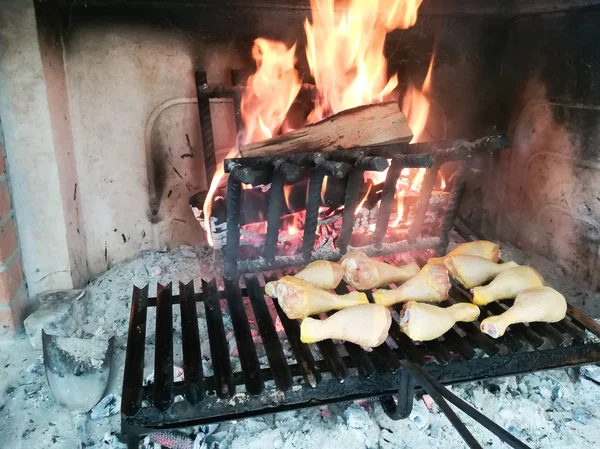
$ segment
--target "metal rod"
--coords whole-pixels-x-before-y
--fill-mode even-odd
[[[447,403],[438,390],[427,378],[424,374],[424,370],[418,366],[404,360],[403,365],[404,369],[406,369],[414,376],[418,383],[432,398],[446,416],[450,422],[456,429],[465,442],[470,448],[477,449],[482,449],[482,447]]]
[[[440,166],[440,164],[436,162],[425,174],[419,195],[419,201],[416,210],[414,219],[409,229],[407,238],[409,242],[414,242],[422,230],[422,228],[426,213],[429,207],[431,196]]]
[[[174,395],[173,388],[174,384],[173,365],[173,323],[172,304],[171,300],[172,296],[172,285],[170,282],[166,287],[158,284],[157,289],[156,322],[155,344],[156,348],[154,372],[154,404],[159,410],[164,411],[168,409],[173,403]]]
[[[301,342],[300,327],[297,321],[288,318],[281,308],[278,301],[272,301],[281,322],[295,358],[299,365],[305,381],[313,388],[321,381],[322,376],[316,365],[315,361],[309,346]],[[264,277],[267,279],[275,279],[275,277]]]
[[[133,288],[132,300],[127,341],[127,348],[123,380],[122,402],[121,411],[125,416],[134,416],[140,410],[142,403],[142,395],[144,360],[144,355],[146,328],[146,322],[148,299],[148,284],[143,289]]]
[[[418,368],[421,373],[427,380],[439,393],[443,397],[463,412],[472,418],[510,446],[516,449],[530,449],[530,447],[522,442],[500,426],[488,418],[473,407],[455,395],[447,389],[425,370],[421,368]]]
[[[221,398],[230,397],[235,394],[235,384],[234,384],[228,345],[225,331],[216,281],[213,279],[210,283],[202,281],[202,293],[204,300],[205,312],[207,328],[217,396]]]
[[[210,183],[216,170],[216,164],[214,142],[209,97],[202,94],[206,85],[207,87],[207,79],[206,72],[198,70],[195,74],[197,90],[199,117],[200,117],[201,133],[207,186]]]
[[[244,130],[244,126],[242,117],[241,112],[241,95],[234,95],[233,98],[235,118],[236,124],[236,128],[238,135]],[[241,87],[241,81],[242,74],[240,70],[235,69],[231,71],[232,82],[235,87]]]
[[[269,195],[269,202],[267,214],[267,231],[265,241],[264,259],[269,263],[273,262],[277,247],[284,197],[284,187],[285,175],[282,170],[276,169],[272,180]]]
[[[322,185],[325,174],[322,170],[315,169],[312,173],[310,178],[306,202],[306,206],[305,223],[302,246],[302,251],[301,251],[304,262],[309,262],[316,238],[316,233],[320,203]]]
[[[193,280],[186,285],[179,283],[181,320],[182,332],[182,344],[184,371],[185,393],[185,398],[190,404],[195,405],[203,398],[202,381],[203,377],[202,356],[200,342],[196,304],[196,300]]]
[[[246,278],[246,283],[248,294],[267,356],[275,384],[277,388],[283,391],[287,391],[292,385],[292,376],[278,335],[267,305],[265,299],[264,291],[255,277]]]
[[[234,177],[245,184],[260,185],[268,184],[270,181],[270,173],[267,171],[258,171],[247,167],[243,167],[239,164],[236,166],[230,167],[229,175]]]
[[[273,262],[269,263],[262,257],[250,260],[242,260],[237,262],[237,268],[239,273],[245,273],[263,271],[279,268],[297,267],[314,260],[324,260],[337,261],[343,256],[337,247],[336,249],[322,252],[316,251],[311,254],[309,260],[306,260],[303,254],[288,256],[275,256]],[[370,256],[383,256],[411,251],[436,248],[440,241],[439,237],[429,237],[418,239],[412,244],[406,241],[401,241],[387,244],[379,248],[373,244],[359,247],[352,247],[352,250],[361,251]]]
[[[227,242],[225,252],[225,277],[231,279],[236,276],[237,270],[237,262],[240,239],[240,225],[239,220],[241,188],[241,182],[233,177],[229,177],[227,188]]]
[[[354,224],[355,213],[359,200],[360,191],[363,183],[364,170],[355,167],[350,173],[347,185],[342,219],[342,223],[337,245],[341,255],[346,254],[348,245],[350,241]]]
[[[366,156],[385,158],[402,158],[402,166],[407,167],[421,167],[428,168],[433,164],[434,158],[441,163],[454,160],[465,160],[479,154],[507,148],[510,143],[507,136],[498,135],[485,137],[473,142],[467,142],[463,140],[410,144],[405,142],[374,146],[359,147],[320,153],[325,158],[333,161],[337,160],[347,162],[360,159]],[[315,152],[308,152],[299,154],[255,157],[246,157],[242,159],[245,166],[257,169],[262,169],[267,167],[277,160],[285,159],[300,165],[308,163],[313,160]],[[225,166],[227,172],[227,164],[234,159],[225,160]]]
[[[242,95],[246,87],[245,85],[240,85],[234,81],[235,86],[218,85],[212,84],[214,85],[201,84],[197,82],[197,87],[199,94],[207,98],[234,98]],[[301,87],[302,90],[311,91],[316,91],[316,86],[305,82]],[[232,74],[236,72],[241,73],[239,70],[232,70]],[[237,82],[240,78],[233,77]]]
[[[239,286],[239,279],[224,282],[227,296],[227,301],[237,346],[238,354],[245,381],[246,391],[255,395],[260,393],[264,389],[264,385],[255,345],[252,337],[240,287]]]
[[[378,213],[377,215],[376,228],[373,235],[373,241],[376,246],[381,246],[389,225],[389,221],[396,191],[396,186],[401,170],[401,162],[396,158],[394,158],[387,174],[381,197],[381,201]]]

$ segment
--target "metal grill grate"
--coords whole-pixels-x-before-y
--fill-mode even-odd
[[[406,361],[421,365],[444,385],[549,369],[593,363],[600,361],[599,325],[576,309],[569,307],[567,317],[557,324],[512,325],[503,337],[495,340],[479,331],[479,322],[458,324],[441,338],[418,345],[400,331],[396,315],[387,342],[369,353],[351,343],[337,344],[330,339],[311,346],[301,343],[299,322],[287,318],[276,302],[265,296],[259,278],[253,276],[234,281],[225,281],[224,289],[219,289],[215,280],[202,283],[201,292],[194,292],[194,284],[180,285],[180,295],[172,295],[171,286],[158,286],[156,298],[148,297],[148,288],[134,289],[125,367],[122,409],[122,432],[129,434],[141,434],[158,429],[222,421],[334,402],[394,394],[412,399],[412,391],[398,391],[406,371],[400,367]],[[152,308],[156,308],[155,378],[153,384],[143,386],[146,316]],[[182,331],[184,382],[173,382],[173,307],[180,307],[181,321],[175,324]],[[204,307],[209,341],[214,375],[207,377],[203,374],[197,308]],[[222,310],[230,314],[242,371],[233,373]],[[252,313],[260,333],[269,365],[261,369],[247,314]],[[505,302],[482,307],[481,318],[504,311],[511,303]],[[454,285],[446,305],[469,300],[465,291]],[[295,363],[288,363],[281,342],[291,346]],[[274,308],[285,332],[278,334],[271,313]],[[348,291],[348,287],[342,284],[337,290],[340,294]],[[282,273],[273,273],[267,280],[279,277]],[[185,400],[174,402],[179,394]]]

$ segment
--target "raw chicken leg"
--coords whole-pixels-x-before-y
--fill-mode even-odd
[[[344,278],[347,283],[357,289],[361,290],[365,290],[379,287],[393,283],[407,280],[416,275],[419,271],[419,266],[415,263],[411,263],[407,265],[399,267],[375,260],[370,258],[363,252],[352,252],[343,257],[341,261],[341,265],[344,270]]]
[[[543,286],[543,278],[532,268],[525,266],[519,266],[505,271],[501,273],[488,285],[481,287],[476,287],[471,290],[473,294],[472,302],[477,305],[485,305],[497,300],[513,298],[525,289]]]
[[[331,338],[351,342],[364,347],[375,347],[380,345],[386,340],[392,319],[389,310],[381,305],[373,304],[364,304],[340,311],[324,320],[309,318],[304,319],[301,324],[301,341],[305,343],[312,343]]]
[[[465,287],[470,288],[481,285],[491,280],[500,273],[507,270],[518,266],[518,264],[512,261],[499,264],[487,259],[478,256],[466,255],[459,255],[444,259],[444,263],[454,279],[455,279]]]
[[[553,323],[561,320],[566,316],[567,304],[564,296],[555,290],[549,287],[537,287],[523,290],[518,294],[512,307],[500,315],[486,318],[481,323],[481,331],[495,338],[502,336],[509,325],[517,323],[542,322],[548,322]]]
[[[319,260],[309,264],[302,270],[295,274],[295,277],[305,281],[319,288],[327,290],[331,290],[337,287],[344,275],[344,270],[340,264],[323,260]]]
[[[455,304],[447,308],[438,307],[438,306],[410,301],[403,306],[400,316],[401,319],[400,324],[401,330],[409,336],[412,340],[421,341],[427,341],[435,339],[447,332],[457,321],[470,322],[478,318],[480,311],[478,306],[468,303],[463,303]]]
[[[313,314],[317,314],[333,310],[339,310],[361,304],[368,304],[368,299],[365,293],[356,292],[352,292],[345,295],[336,295],[322,289],[316,287],[303,280],[290,276],[286,276],[277,281],[269,282],[265,287],[265,291],[267,295],[277,298],[282,309],[290,319],[301,319]]]
[[[418,274],[396,289],[392,290],[376,290],[373,295],[375,303],[387,306],[402,302],[414,301],[421,302],[439,302],[443,301],[448,297],[448,293],[451,286],[448,276],[448,272],[445,267],[437,265],[426,265]]]
[[[481,257],[496,262],[499,260],[499,246],[493,242],[482,240],[464,243],[458,246],[445,256],[435,258],[431,258],[428,260],[428,264],[437,265],[442,265],[445,259],[459,255],[472,255]]]

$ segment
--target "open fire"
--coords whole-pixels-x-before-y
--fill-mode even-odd
[[[383,50],[386,34],[395,29],[405,29],[415,24],[421,0],[351,0],[342,6],[331,0],[311,0],[312,21],[307,18],[304,25],[307,40],[306,57],[315,83],[313,108],[307,116],[299,118],[306,124],[311,124],[351,108],[397,99],[398,76],[394,75],[388,78],[387,63]],[[249,77],[241,102],[241,111],[245,128],[238,138],[238,144],[243,145],[257,142],[290,132],[299,121],[298,117],[290,118],[290,109],[302,88],[301,78],[296,68],[296,44],[290,47],[281,42],[259,38],[254,41],[252,55],[256,63],[256,72]],[[434,55],[432,55],[428,71],[421,89],[411,84],[404,97],[401,108],[413,135],[411,143],[431,141],[426,126],[431,104],[429,96],[431,89]],[[365,234],[372,233],[376,227],[370,212],[379,206],[381,193],[388,170],[381,172],[365,171],[364,176],[365,183],[356,212],[356,224]],[[403,168],[396,184],[396,207],[389,221],[392,228],[406,228],[410,223],[410,216],[405,207],[405,198],[419,192],[426,172],[424,168],[415,169]],[[333,189],[337,187],[325,177],[322,190],[318,234],[327,240],[335,237],[344,205],[327,204],[328,188]],[[303,230],[304,210],[292,210],[290,196],[298,187],[286,185],[284,189],[287,212],[281,222],[280,243],[285,245]],[[203,208],[203,220],[208,242],[212,246],[216,246],[213,237],[214,228],[211,224],[211,215],[224,178],[224,167],[220,164],[212,180]],[[266,229],[265,217],[242,226],[242,243],[258,246],[262,243]],[[434,188],[434,197],[443,193],[447,184],[440,170]],[[236,147],[227,154],[228,159],[240,156]],[[252,189],[252,185],[242,185],[246,189]]]

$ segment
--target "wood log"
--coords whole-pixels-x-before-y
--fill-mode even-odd
[[[407,123],[406,118],[399,108],[397,102],[387,102],[362,106],[343,111],[319,122],[301,128],[281,136],[240,147],[240,154],[245,157],[266,156],[317,151],[327,152],[342,148],[346,149],[359,146],[376,145],[387,143],[411,141],[413,135]]]

